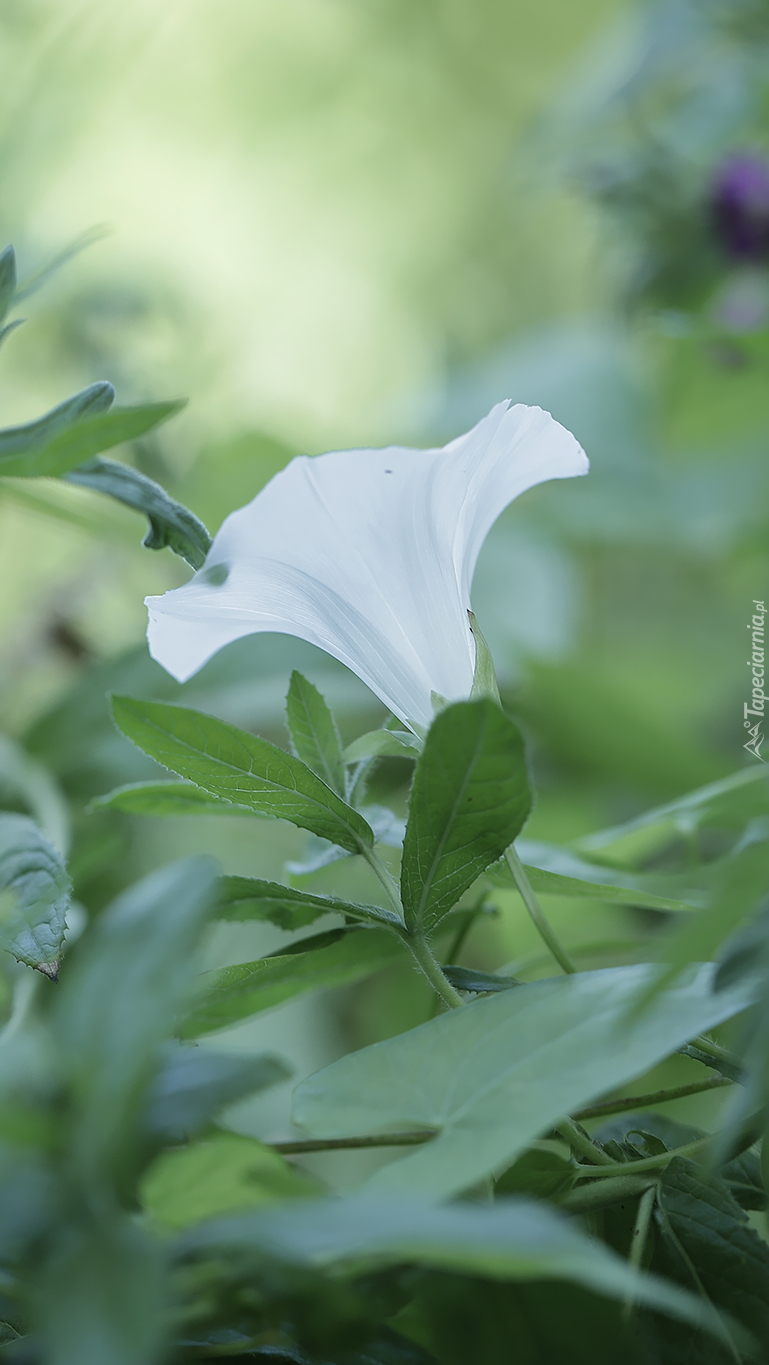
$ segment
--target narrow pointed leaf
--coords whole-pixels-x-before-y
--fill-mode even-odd
[[[217,797],[245,806],[264,816],[286,819],[356,854],[373,846],[374,835],[364,818],[346,804],[302,762],[267,741],[203,713],[176,706],[124,697],[113,697],[113,712],[116,722],[125,735],[159,763]]]
[[[103,451],[141,436],[178,412],[184,404],[178,402],[149,404],[102,411],[113,396],[110,385],[94,386],[29,426],[0,432],[0,475],[19,477],[59,477]],[[75,420],[70,412],[63,415],[62,410],[91,392],[94,400]]]
[[[516,847],[534,889],[541,894],[606,900],[616,904],[626,904],[667,912],[691,911],[704,905],[707,899],[706,885],[697,886],[695,876],[635,873],[590,862],[569,849],[536,841],[518,840]],[[496,885],[514,887],[512,876],[505,863],[501,863],[488,871],[489,879]]]
[[[147,516],[149,527],[143,543],[148,549],[159,550],[167,547],[196,569],[202,567],[212,542],[206,527],[191,511],[170,497],[164,488],[143,474],[127,465],[106,458],[96,457],[63,475],[67,481],[102,493]]]
[[[0,255],[0,324],[5,319],[14,299],[16,288],[16,269],[15,254],[13,246],[8,246]]]
[[[399,926],[403,924],[393,911],[374,906],[362,906],[329,896],[312,895],[268,881],[236,876],[225,876],[220,879],[216,913],[217,918],[230,921],[266,920],[287,931],[303,928],[329,912],[371,921]]]
[[[105,381],[99,381],[73,395],[36,420],[20,426],[0,430],[0,470],[3,474],[13,472],[5,463],[14,457],[23,456],[42,448],[60,433],[84,419],[104,413],[114,403],[115,391],[112,385]]]
[[[253,815],[252,809],[217,797],[190,782],[160,781],[127,784],[91,801],[89,811],[107,808],[121,810],[125,813],[152,816],[212,815]]]
[[[296,755],[333,790],[344,796],[345,786],[341,742],[335,720],[320,692],[296,670],[292,674],[286,705],[288,725]]]
[[[343,758],[345,764],[353,764],[372,757],[397,757],[415,761],[423,747],[423,741],[414,734],[404,731],[391,731],[384,728],[363,735],[349,745],[344,751]]]
[[[439,1198],[454,1194],[499,1171],[564,1116],[636,1078],[693,1037],[746,1008],[753,996],[746,986],[715,994],[710,964],[691,971],[656,1000],[654,1012],[632,1017],[633,1007],[659,969],[646,965],[590,972],[532,983],[469,1003],[404,1034],[349,1055],[299,1084],[295,1093],[294,1120],[315,1137],[338,1137],[397,1129],[440,1129],[438,1137],[376,1174],[369,1183],[381,1189],[417,1191]]]
[[[206,992],[182,1024],[181,1037],[192,1038],[229,1027],[308,991],[348,985],[402,959],[405,950],[394,934],[383,931],[362,930],[314,936],[322,945],[301,951],[301,942],[294,946],[299,951],[281,953],[209,973],[202,979]]]
[[[63,945],[71,886],[63,861],[33,820],[23,815],[0,813],[0,894],[0,947],[27,965],[54,976]]]
[[[401,879],[402,898],[408,926],[429,931],[446,914],[483,871],[499,858],[520,831],[532,805],[521,738],[517,728],[492,701],[483,699],[449,706],[434,720],[416,769],[404,846]]]

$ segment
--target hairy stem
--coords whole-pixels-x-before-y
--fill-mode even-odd
[[[416,962],[438,995],[449,1008],[456,1008],[464,1003],[461,996],[447,979],[433,953],[426,937],[421,932],[404,935],[403,940],[412,953]]]
[[[563,971],[568,974],[576,973],[576,968],[552,928],[543,911],[513,844],[511,844],[504,854],[507,865],[532,920],[545,944]]]
[[[723,1076],[716,1076],[702,1081],[633,1096],[627,1096],[585,1107],[575,1113],[574,1118],[580,1121],[619,1114],[668,1102],[715,1089],[732,1086],[733,1082]]]
[[[371,849],[363,848],[361,852],[378,879],[384,890],[390,906],[397,914],[402,921],[403,918],[403,910],[397,886],[394,879],[375,852]]]

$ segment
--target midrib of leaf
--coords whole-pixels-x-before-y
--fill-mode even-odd
[[[293,792],[302,799],[310,803],[319,810],[338,819],[350,833],[362,851],[366,846],[357,830],[341,815],[330,806],[319,801],[314,797],[301,792],[295,784],[294,774],[290,774],[293,784],[290,788],[254,772],[253,767],[254,760],[250,757],[250,765],[247,774],[278,792]],[[236,774],[243,774],[246,770],[205,750],[195,749],[188,740],[173,736],[174,742],[187,750],[194,756],[200,757],[202,752],[203,757]],[[153,728],[162,736],[168,737],[169,732],[165,730],[153,719],[142,717],[146,724]],[[177,770],[168,764],[163,764],[169,772],[178,774]],[[343,805],[340,798],[329,788],[329,794]],[[319,782],[324,780],[318,776]],[[199,781],[196,785],[203,786]]]
[[[452,829],[456,821],[459,808],[466,792],[479,757],[479,752],[484,743],[488,726],[484,719],[483,731],[479,738],[471,761],[466,770],[465,776],[451,809],[451,813],[439,842],[437,850],[431,865],[429,875],[425,880],[417,911],[417,924],[421,923],[426,903],[433,885],[439,863],[442,857]]]
[[[302,700],[302,708],[307,718],[309,728],[311,735],[315,742],[316,748],[321,760],[325,775],[326,776],[320,779],[325,781],[330,790],[335,791],[333,774],[329,764],[325,746],[322,744],[320,736],[314,725],[309,709]]]

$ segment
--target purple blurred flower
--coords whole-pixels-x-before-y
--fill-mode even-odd
[[[754,154],[739,154],[731,157],[723,164],[714,181],[711,200],[714,224],[720,243],[730,257],[743,261],[761,261],[769,256],[769,160]]]

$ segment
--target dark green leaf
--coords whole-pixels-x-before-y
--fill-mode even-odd
[[[509,989],[521,984],[514,978],[495,975],[457,966],[447,966],[443,968],[444,974],[454,987],[459,990],[476,993],[493,993]]]
[[[149,521],[149,528],[142,543],[148,548],[158,550],[168,547],[197,570],[203,565],[212,542],[206,527],[191,511],[170,497],[166,490],[142,473],[122,463],[102,457],[96,457],[63,475],[68,482],[87,487],[110,497],[146,515]]]
[[[0,255],[0,324],[5,319],[14,299],[16,288],[16,269],[15,254],[13,246],[8,246]]]
[[[278,953],[258,960],[208,973],[203,979],[207,992],[183,1022],[181,1033],[184,1038],[191,1038],[231,1026],[307,991],[349,984],[402,959],[405,950],[394,935],[383,931],[363,929],[336,936],[330,943],[325,935],[316,936],[328,945],[302,951],[301,942],[294,946],[299,951]]]
[[[575,1182],[576,1176],[574,1165],[553,1151],[532,1149],[524,1154],[494,1182],[496,1194],[529,1195],[549,1200],[569,1190]]]
[[[135,1133],[142,1128],[148,1089],[157,1065],[159,1047],[167,1040],[192,991],[197,963],[193,951],[215,896],[217,867],[211,859],[199,857],[174,864],[154,873],[125,892],[100,916],[82,944],[57,1001],[56,1034],[64,1070],[70,1079],[76,1104],[70,1141],[70,1164],[85,1180],[97,1183],[102,1173],[110,1182],[131,1174],[136,1157]]]
[[[254,920],[267,920],[285,930],[297,930],[313,922],[322,915],[333,913],[371,921],[398,925],[402,923],[393,911],[374,906],[362,906],[335,898],[301,892],[276,883],[243,877],[227,876],[220,879],[216,913],[217,918],[233,921]]]
[[[61,857],[43,835],[35,822],[25,815],[0,814],[0,892],[4,893],[0,901],[0,948],[12,953],[18,960],[55,978],[66,929],[66,912],[69,904],[70,882]]]
[[[288,726],[296,755],[334,791],[343,796],[345,791],[344,767],[340,737],[333,715],[318,690],[295,669],[292,674],[286,703]]]
[[[167,1046],[162,1067],[154,1079],[148,1100],[145,1123],[148,1130],[177,1142],[184,1140],[217,1115],[222,1108],[240,1099],[286,1080],[292,1075],[290,1069],[278,1057],[217,1052],[176,1044]]]
[[[305,764],[265,740],[205,714],[185,708],[124,697],[114,697],[112,710],[117,724],[136,745],[167,768],[192,781],[215,796],[247,806],[261,815],[286,819],[356,854],[372,847],[375,838],[367,822],[335,794]]]
[[[215,815],[252,815],[251,809],[217,797],[190,782],[161,781],[128,784],[93,800],[89,806],[89,812],[105,808],[113,808],[132,814],[151,816]]]
[[[482,872],[499,858],[520,831],[530,811],[531,797],[526,771],[522,739],[517,729],[491,700],[458,703],[445,709],[434,721],[416,768],[404,847],[401,880],[403,903],[408,926],[428,931],[445,915]]]
[[[106,401],[95,401],[100,397],[112,401],[111,385],[95,385],[83,393],[93,398],[85,410],[99,414],[73,417],[71,412],[62,415],[62,411],[84,397],[80,394],[29,426],[0,432],[0,475],[22,477],[59,477],[103,451],[141,436],[178,412],[184,404],[178,402],[149,404],[102,411],[107,405]]]
[[[70,397],[34,421],[17,427],[0,430],[0,471],[6,472],[4,461],[39,450],[61,432],[83,420],[103,413],[113,405],[115,394],[113,386],[105,381],[99,381]]]

